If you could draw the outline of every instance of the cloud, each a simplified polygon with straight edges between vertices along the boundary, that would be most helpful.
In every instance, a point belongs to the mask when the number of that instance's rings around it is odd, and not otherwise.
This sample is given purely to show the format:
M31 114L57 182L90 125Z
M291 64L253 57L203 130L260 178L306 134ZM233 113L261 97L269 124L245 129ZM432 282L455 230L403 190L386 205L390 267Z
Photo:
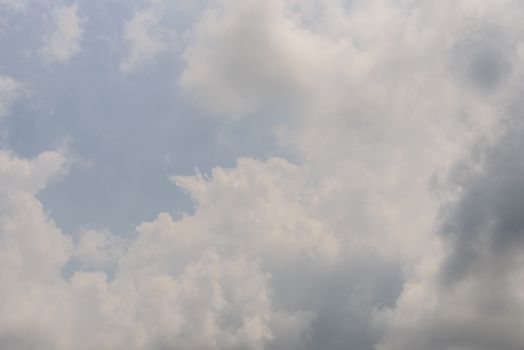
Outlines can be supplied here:
M60 7L55 9L52 14L52 18L54 29L45 39L44 46L41 48L40 53L46 62L51 62L64 63L68 61L74 56L80 52L80 43L84 30L82 24L82 19L77 15L78 7L76 3L69 6Z
M249 255L266 255L269 261L276 262L305 254L311 258L332 259L338 255L338 248L336 240L320 222L316 221L306 213L299 197L310 190L300 169L284 160L275 158L262 163L249 159L240 159L236 168L228 171L218 168L213 171L211 182L199 176L186 178L178 177L174 179L179 186L188 190L198 207L196 216L201 217L200 221L204 221L211 217L216 217L219 221L211 226L223 225L222 231L233 237L223 243L237 243L248 244L253 251ZM248 229L253 221L260 223Z
M8 114L10 109L13 104L20 96L22 92L22 88L21 83L7 76L0 76L0 118L4 117Z
M71 245L70 240L62 234L53 222L46 217L41 204L34 196L53 175L59 172L65 158L56 152L45 152L32 160L19 159L3 151L0 155L0 180L2 184L0 195L0 262L0 279L3 286L0 290L0 308L3 315L0 319L0 344L16 348L25 343L39 342L34 338L44 334L36 332L27 337L20 338L25 330L32 330L44 325L60 329L56 323L48 324L48 317L56 305L51 305L53 298L57 298L61 293L59 285L61 268L67 261Z
M190 42L184 53L186 67L180 78L180 86L199 102L222 115L236 117L252 112L263 104L282 103L290 99L301 97L300 90L310 88L315 84L318 65L324 64L325 50L332 51L331 45L326 45L318 38L295 24L294 20L284 14L286 7L285 2L272 0L264 2L230 0L217 2L209 7L194 28Z
M343 2L324 3L312 1L300 5L286 1L265 2L224 0L211 4L194 27L184 54L186 65L180 77L181 88L203 108L226 119L265 115L284 115L276 131L280 143L293 151L324 187L318 198L318 209L329 222L333 230L351 232L347 238L373 247L386 256L402 255L406 259L416 259L424 254L420 248L431 234L438 203L429 185L433 178L466 154L477 138L490 136L498 120L492 104L497 97L495 93L480 97L475 87L456 77L454 55L472 35L482 36L460 21L472 6L462 2L457 10L440 14L433 5L423 2L393 4L388 1L356 2L348 9ZM468 70L474 53L464 49L460 70ZM509 52L499 60L502 68L511 64L510 45L503 42L500 46ZM495 85L506 83L509 75L500 72ZM422 213L413 220L403 219L413 211ZM482 29L482 19L472 20ZM424 35L418 30L422 22L425 27ZM490 42L488 37L476 40L483 43Z
M369 319L367 331L379 324L376 334L369 335L380 349L517 348L522 341L519 335L505 328L511 324L521 325L518 312L505 311L512 304L519 311L521 302L516 290L510 289L509 294L487 293L468 301L466 296L492 285L515 283L512 270L500 269L499 255L508 256L508 251L492 250L505 242L520 253L519 186L516 182L497 184L504 167L498 166L479 181L467 176L467 186L443 180L447 174L457 170L480 140L496 140L507 121L502 117L522 78L517 44L522 41L518 17L523 7L508 3L497 9L480 2L462 1L453 3L366 1L354 1L349 9L336 2L329 6L311 1L316 18L308 17L310 8L283 1L260 3L251 2L219 1L209 8L193 32L194 36L185 53L186 67L180 79L182 88L202 106L226 118L237 118L269 111L288 116L277 130L281 143L295 151L318 184L312 211L337 238L343 251L349 254L365 252L374 258L397 261L406 275L397 281L405 286L395 307L375 305L377 315L364 314L360 320ZM442 285L441 277L469 268L500 272L503 280L459 273L456 287ZM454 210L461 219L451 219L438 230L434 223L457 195L460 199ZM488 312L477 312L491 307L500 312L500 319L486 320ZM514 152L500 161L513 165ZM332 338L319 344L337 348ZM351 340L354 345L367 337L362 335ZM441 236L442 230L462 233ZM249 20L254 13L261 14L258 21ZM511 266L517 262L500 259ZM520 173L512 169L516 180Z
M25 0L0 0L0 5L2 5L14 10L24 10L27 3L27 1Z
M226 125L242 118L272 118L279 144L293 155L295 162L277 157L261 160L243 156L230 168L216 167L209 173L170 177L173 183L189 194L195 210L175 218L165 212L138 226L132 235L122 237L103 229L87 229L73 236L60 230L45 211L37 196L50 180L62 172L68 157L59 152L45 152L31 160L0 151L0 286L0 339L0 347L66 349L348 349L374 350L421 349L516 349L521 348L523 319L522 214L524 167L520 158L524 128L520 122L522 69L522 6L510 1L499 7L483 1L331 1L254 1L220 0L209 3L187 34L179 83L185 95ZM158 14L148 9L124 24L130 51L121 68L126 72L149 60L163 50ZM68 9L76 19L78 36L82 32L74 5Z
M521 330L523 325L524 297L520 287L524 273L522 261L523 236L522 223L522 202L524 198L521 183L523 168L519 153L522 141L522 123L519 116L513 115L507 123L508 128L497 140L480 151L482 156L469 163L459 165L470 169L468 179L454 177L450 180L461 188L461 194L457 198L443 205L441 223L438 231L442 238L442 246L436 249L439 253L424 262L425 268L420 267L416 278L405 286L395 311L385 313L390 329L387 339L378 349L417 349L422 347L426 349L458 348L471 349L518 349L524 341Z
M266 164L246 160L240 163L238 169L227 172L217 169L209 182L199 177L179 179L202 204L201 212L175 222L166 214L161 214L155 221L138 226L138 235L124 250L119 239L103 232L86 231L77 242L62 233L46 215L36 195L65 162L65 158L57 152L46 152L31 160L21 159L3 151L0 155L0 180L3 184L0 194L1 216L0 255L1 259L0 279L2 285L0 303L0 345L16 349L37 345L44 348L67 349L73 347L81 349L99 348L160 349L175 347L186 349L213 349L234 348L261 349L273 342L285 342L300 347L313 316L306 310L294 311L275 308L269 274L263 271L261 264L271 264L269 248L284 250L281 243L296 251L295 255L280 256L277 262L298 259L300 253L332 255L332 239L314 231L315 225L304 225L304 238L298 236L291 240L282 236L288 229L284 225L302 225L301 212L296 212L297 222L277 221L267 227L256 223L272 213L259 213L260 205L271 210L270 202L277 204L286 198L286 189L278 186L280 181L289 181L296 169L283 161L273 160ZM245 221L234 222L204 204L221 192L233 190L234 198L251 197L251 191L267 192L268 198L252 204L244 203ZM62 272L73 259L82 262L69 278ZM111 281L101 269L112 261L118 265ZM260 169L259 179L252 179L245 175ZM236 189L235 181L247 181L245 187ZM225 202L218 210L231 210ZM282 174L264 173L274 168ZM253 239L262 242L261 246L253 244ZM291 207L286 209L292 213L295 209Z
M523 324L522 309L524 300L519 286L523 277L522 254L521 185L522 165L517 154L522 140L522 124L520 120L519 83L523 78L517 46L522 40L516 16L522 13L522 7L509 5L491 13L480 10L482 16L474 22L469 22L449 50L452 81L464 91L469 91L493 105L492 118L498 121L498 126L466 148L469 152L448 167L442 189L445 193L442 198L434 232L438 240L431 245L431 253L414 266L413 276L407 280L395 307L377 312L377 327L384 330L384 336L377 346L378 350L411 349L518 349L524 341L520 330Z
M81 232L76 245L73 258L79 263L82 269L87 270L92 270L97 271L101 270L106 271L112 271L116 268L116 264L118 260L123 254L126 247L125 240L112 234L108 231L100 231L92 229L88 229Z
M2 289L0 327L0 344L16 349L36 344L55 349L107 349L123 347L133 349L195 348L214 349L245 348L249 349L314 348L319 341L332 347L340 345L340 339L330 339L330 335L357 334L366 325L360 319L374 303L392 297L370 289L365 275L373 271L377 283L395 271L377 261L365 262L364 253L359 257L340 255L339 240L314 214L312 202L318 189L308 181L303 169L277 158L263 162L244 158L232 169L215 168L210 176L175 177L175 181L187 190L197 205L195 213L175 220L163 212L155 220L139 225L136 236L122 240L105 231L85 231L75 240L62 233L46 215L36 195L66 161L58 152L47 152L32 160L19 159L5 152L1 158L4 175L0 179L9 190L1 194L3 228L0 249L3 269L1 275ZM14 309L23 309L27 311L11 316ZM345 304L351 292L351 304Z
M165 50L167 47L162 38L163 34L159 24L160 18L159 10L154 7L147 10L135 12L133 18L125 23L124 32L124 38L129 47L129 53L120 66L121 70L126 71L131 71L141 64L152 61L151 60L156 56Z

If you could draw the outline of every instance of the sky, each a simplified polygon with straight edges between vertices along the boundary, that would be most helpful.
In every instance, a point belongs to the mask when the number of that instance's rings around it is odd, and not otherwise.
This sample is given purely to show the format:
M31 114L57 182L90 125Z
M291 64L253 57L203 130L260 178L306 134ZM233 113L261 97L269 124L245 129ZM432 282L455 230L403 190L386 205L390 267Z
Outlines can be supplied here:
M494 350L521 350L524 342L524 130L522 94L524 90L524 3L516 0L76 0L0 0L0 349L19 350L169 350Z

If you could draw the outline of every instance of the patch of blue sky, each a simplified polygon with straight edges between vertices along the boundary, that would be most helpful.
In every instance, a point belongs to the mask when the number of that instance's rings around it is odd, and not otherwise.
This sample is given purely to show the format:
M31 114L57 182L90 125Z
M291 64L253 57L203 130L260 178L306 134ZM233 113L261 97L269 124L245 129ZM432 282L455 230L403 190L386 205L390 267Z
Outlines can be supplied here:
M190 200L168 180L169 175L186 175L194 173L196 168L205 173L216 166L231 167L239 156L250 156L263 159L273 156L289 156L276 142L273 130L278 117L270 111L258 112L272 114L265 118L247 118L235 121L225 120L206 114L178 91L177 78L183 66L179 44L168 44L168 50L135 70L125 73L118 68L127 51L122 41L124 21L132 17L134 9L128 2L110 1L102 4L97 2L79 2L79 14L84 22L84 34L81 40L81 51L68 62L53 64L43 62L37 54L47 27L45 15L41 13L45 6L29 6L24 13L2 14L14 23L2 37L2 45L7 53L0 58L1 72L23 82L27 94L14 107L10 116L2 121L5 131L3 144L24 158L34 156L44 150L57 148L65 139L78 159L63 178L50 184L39 196L49 214L65 232L73 233L85 228L107 228L117 234L126 234L144 220L152 220L161 212L169 212L175 217L193 209ZM176 22L179 15L168 9L166 19Z

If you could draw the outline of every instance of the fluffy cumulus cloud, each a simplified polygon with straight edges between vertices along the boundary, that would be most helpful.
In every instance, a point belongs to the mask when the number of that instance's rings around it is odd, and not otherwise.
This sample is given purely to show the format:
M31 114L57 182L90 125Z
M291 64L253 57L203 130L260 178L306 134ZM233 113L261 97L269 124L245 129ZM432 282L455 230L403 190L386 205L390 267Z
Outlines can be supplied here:
M221 1L210 7L195 28L194 39L185 52L186 68L181 77L181 86L187 93L219 116L250 117L260 108L281 109L290 117L275 129L282 143L295 150L319 185L314 195L317 214L335 235L346 254L368 253L377 261L390 259L400 264L402 291L394 296L395 284L388 281L394 303L371 301L361 319L370 333L352 337L333 333L331 339L322 339L327 348L343 348L354 343L359 348L396 349L517 349L523 342L520 335L520 247L516 244L521 230L518 194L519 171L513 159L519 156L507 146L493 146L511 139L514 150L520 137L504 133L505 128L517 128L519 113L517 98L522 74L522 29L518 19L524 8L513 2L505 2L500 6L478 1L440 2L410 1L356 1L349 4L341 2L289 1L251 2ZM365 303L353 301L353 292L346 294L346 302ZM261 14L262 21L249 20L253 14ZM342 327L349 329L359 321L352 321ZM373 281L375 291L381 281ZM344 337L338 344L332 338ZM317 323L317 332L325 325Z
M83 32L83 26L82 19L77 15L78 7L76 3L69 6L60 7L53 10L52 15L52 24L54 28L45 38L43 47L41 48L40 53L46 62L51 62L64 63L68 61L80 51L80 43Z
M281 1L258 2L254 1L219 1L206 11L194 29L190 43L184 54L187 66L181 77L180 83L184 89L194 94L197 99L220 113L233 116L250 112L266 103L283 102L315 84L315 69L322 65L320 61L324 47L321 39L296 26L293 20L284 15L285 3Z
M217 0L205 4L183 37L182 70L177 80L184 97L223 124L249 120L257 127L257 118L270 118L277 141L296 161L275 157L263 160L243 156L231 168L217 166L210 172L169 178L191 198L195 210L175 218L165 212L137 226L134 234L122 237L102 229L86 229L74 235L61 231L43 208L38 195L55 176L62 176L69 160L63 151L46 152L27 160L7 151L0 151L0 349L295 349L426 350L520 349L524 343L524 295L521 287L524 280L524 164L521 154L524 126L521 120L524 48L523 5L518 2L385 0L330 1L304 0ZM137 12L123 27L131 51L121 67L125 71L151 59L169 45L161 40L158 12ZM82 27L75 5L57 11L57 37L51 35L46 55L62 62L78 51ZM0 114L14 101L19 87L13 79L0 79Z
M275 159L265 163L244 160L232 171L216 170L212 179L204 180L201 176L179 179L201 206L197 212L176 222L167 214L160 214L156 221L139 225L136 239L126 243L108 233L91 231L82 232L76 240L62 233L46 215L36 196L53 174L59 172L66 159L58 152L46 152L31 160L20 159L4 151L0 155L2 188L1 243L0 247L2 292L0 306L0 343L5 348L70 349L110 349L114 348L145 349L179 348L184 349L264 349L272 343L302 347L314 315L308 310L277 307L270 272L277 266L315 257L327 264L338 253L333 238L320 230L319 224L301 212L299 201L291 208L280 207L285 198L296 194L301 185L297 169L284 161ZM78 268L66 278L67 263L77 262ZM117 264L117 269L111 278L105 271L110 264ZM214 208L209 205L221 196L227 202ZM243 216L235 218L225 213L241 209ZM269 214L283 210L279 218L269 219ZM222 195L228 191L236 200L229 201ZM260 196L260 201L249 203L252 196ZM296 181L289 190L283 185Z
M63 287L60 283L60 269L67 260L71 247L70 239L64 236L52 221L47 218L41 204L35 197L36 193L43 188L51 176L60 170L65 158L58 153L50 152L43 153L33 160L20 159L4 151L0 155L2 190L0 204L1 209L0 224L0 256L1 264L0 277L2 286L1 291L1 299L0 342L3 347L16 349L36 347L49 348L46 342L60 341L57 339L46 339L46 327L54 330L55 334L59 334L60 324L50 321L60 305L60 300L63 295ZM25 332L31 329L31 337Z

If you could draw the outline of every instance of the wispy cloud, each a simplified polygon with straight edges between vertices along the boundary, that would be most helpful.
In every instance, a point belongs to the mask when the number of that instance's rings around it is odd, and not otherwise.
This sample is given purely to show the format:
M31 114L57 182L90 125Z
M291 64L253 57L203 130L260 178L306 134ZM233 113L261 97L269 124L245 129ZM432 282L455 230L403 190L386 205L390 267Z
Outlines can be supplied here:
M22 85L17 81L9 77L5 76L0 76L0 117L6 116L9 112L10 108L15 101L19 98L22 92Z
M124 28L124 39L129 48L129 52L119 67L124 71L131 71L140 65L151 61L156 56L165 50L167 46L164 42L163 33L159 23L160 19L160 10L153 8L136 12L131 20L126 21Z
M77 15L78 9L77 3L73 5L57 8L52 12L52 19L54 27L52 32L46 36L44 46L41 48L40 53L46 62L51 62L64 63L68 61L80 51L80 42L83 34L82 19Z

